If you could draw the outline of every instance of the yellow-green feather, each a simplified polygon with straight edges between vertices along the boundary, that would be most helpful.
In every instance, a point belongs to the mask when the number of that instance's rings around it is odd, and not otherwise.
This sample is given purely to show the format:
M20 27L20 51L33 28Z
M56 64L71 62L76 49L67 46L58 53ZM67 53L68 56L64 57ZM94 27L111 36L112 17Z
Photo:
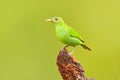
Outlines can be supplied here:
M80 45L85 49L90 50L92 50L84 44L84 41L77 31L76 31L71 27L65 24L63 19L59 17L55 17L54 19L53 17L53 23L55 24L56 30L56 35L59 40L68 45L69 45L73 46Z

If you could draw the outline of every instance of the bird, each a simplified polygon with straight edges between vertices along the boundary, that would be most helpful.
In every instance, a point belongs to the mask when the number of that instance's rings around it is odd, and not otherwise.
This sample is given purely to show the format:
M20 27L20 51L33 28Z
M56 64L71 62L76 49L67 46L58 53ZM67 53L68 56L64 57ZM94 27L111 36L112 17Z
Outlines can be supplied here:
M83 39L76 30L75 30L64 22L63 18L59 17L51 17L53 18L49 18L44 21L50 22L54 24L56 33L56 37L62 42L66 44L67 45L63 48L67 48L69 46L73 46L74 48L71 53L71 55L74 51L76 47L76 46L80 45L81 46L85 49L91 51L91 47L90 49L89 47L85 45L85 41Z

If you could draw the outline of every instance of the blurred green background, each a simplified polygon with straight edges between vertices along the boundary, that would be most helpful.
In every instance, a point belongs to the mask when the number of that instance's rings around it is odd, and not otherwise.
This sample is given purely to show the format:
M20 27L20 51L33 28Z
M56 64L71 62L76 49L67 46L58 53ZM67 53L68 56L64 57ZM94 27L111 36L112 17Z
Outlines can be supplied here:
M45 19L50 17L59 16L63 17L67 24L74 27L82 36L86 42L86 44L92 48L91 52L85 50L81 47L80 46L75 50L74 55L77 60L78 61L82 64L85 70L85 73L86 77L92 77L96 79L97 80L120 80L120 1L118 0L0 0L0 80L62 80L62 79L57 69L56 62L56 58L60 49L65 45L55 38L55 28L52 23L48 23L44 21Z

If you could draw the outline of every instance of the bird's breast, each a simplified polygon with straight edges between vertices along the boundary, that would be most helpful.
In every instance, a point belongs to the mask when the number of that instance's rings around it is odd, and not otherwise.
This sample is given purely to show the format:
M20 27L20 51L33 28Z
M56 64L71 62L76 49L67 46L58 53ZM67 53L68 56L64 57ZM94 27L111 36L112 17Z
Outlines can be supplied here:
M66 28L62 26L56 26L56 35L58 39L65 43L66 43L67 39L68 41L69 35Z

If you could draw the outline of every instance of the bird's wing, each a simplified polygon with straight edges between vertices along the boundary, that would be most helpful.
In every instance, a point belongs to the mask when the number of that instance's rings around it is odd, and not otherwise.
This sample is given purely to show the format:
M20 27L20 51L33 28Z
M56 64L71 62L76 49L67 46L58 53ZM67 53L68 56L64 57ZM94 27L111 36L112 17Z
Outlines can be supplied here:
M72 28L68 26L68 31L71 37L73 37L77 38L81 41L84 42L84 41L81 36L80 36L78 32L77 32Z

